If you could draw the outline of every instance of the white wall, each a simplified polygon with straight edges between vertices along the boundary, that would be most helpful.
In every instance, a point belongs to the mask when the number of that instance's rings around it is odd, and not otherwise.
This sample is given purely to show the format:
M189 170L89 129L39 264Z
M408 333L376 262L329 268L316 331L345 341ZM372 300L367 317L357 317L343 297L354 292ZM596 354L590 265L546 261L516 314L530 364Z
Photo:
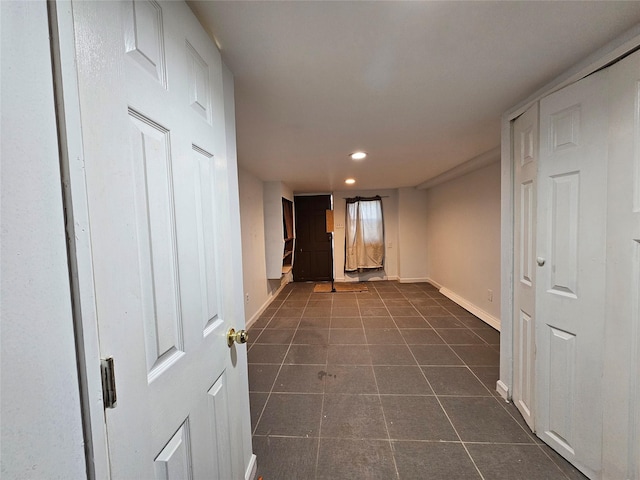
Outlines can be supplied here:
M365 191L359 190L337 191L333 193L334 211L334 269L336 281L362 281L387 279L396 280L398 276L398 189L376 190ZM367 273L349 273L345 274L344 269L345 222L346 208L345 198L358 196L369 197L378 195L382 197L384 223L385 245L384 271L375 271Z
M264 183L257 177L239 167L238 172L242 243L242 258L243 280L245 297L245 319L248 325L253 322L270 301L281 285L280 281L267 279L266 270L264 207ZM247 293L250 300L246 300Z
M1 356L1 477L6 478L82 478L86 476L67 261L50 54L46 2L0 2L2 44L2 137L1 150L2 168L1 191Z
M497 162L427 190L427 217L428 239L427 246L428 268L430 280L442 287L460 304L491 324L499 323L500 311L500 164ZM488 301L488 289L493 291L493 301Z
M397 244L398 260L398 276L400 282L412 282L427 281L428 276L427 247L427 238L428 234L426 210L427 206L427 191L409 187L398 189L398 240Z

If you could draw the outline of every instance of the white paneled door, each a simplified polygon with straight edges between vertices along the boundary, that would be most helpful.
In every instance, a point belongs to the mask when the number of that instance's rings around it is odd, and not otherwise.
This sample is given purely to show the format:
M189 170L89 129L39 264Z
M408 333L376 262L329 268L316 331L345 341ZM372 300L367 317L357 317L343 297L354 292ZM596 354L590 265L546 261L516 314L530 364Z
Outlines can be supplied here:
M244 346L227 347L226 331L244 327L244 318L232 318L237 305L240 265L232 265L232 249L240 245L239 230L231 216L237 209L234 160L227 159L223 64L217 50L184 2L73 2L81 111L97 317L101 357L114 357L117 406L106 410L109 461L112 478L167 479L180 478L243 479L251 449Z
M605 478L640 479L640 52L636 52L609 68L610 125L609 130L609 184L607 262L607 294L606 353L605 360L606 376L603 388L607 396L605 400L605 456L612 460L604 464ZM606 408L614 404L617 408Z
M536 103L514 121L513 128L514 149L513 153L514 163L515 207L514 244L514 343L513 347L514 358L513 401L530 428L534 431L535 357L535 305L536 271L536 213L538 146L538 104Z
M543 99L540 104L540 154L538 172L536 267L536 385L537 401L536 430L539 436L562 455L587 473L601 471L602 437L602 398L603 344L605 305L605 253L606 231L608 118L606 71L601 71Z

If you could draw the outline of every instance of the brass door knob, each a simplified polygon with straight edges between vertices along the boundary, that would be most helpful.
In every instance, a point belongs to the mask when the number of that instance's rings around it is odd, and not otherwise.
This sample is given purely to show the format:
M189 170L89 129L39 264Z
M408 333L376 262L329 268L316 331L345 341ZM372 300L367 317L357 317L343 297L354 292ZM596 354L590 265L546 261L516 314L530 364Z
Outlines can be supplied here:
M248 334L245 330L241 330L236 332L232 327L227 334L227 338L228 346L231 347L234 342L241 344L247 343L248 339Z

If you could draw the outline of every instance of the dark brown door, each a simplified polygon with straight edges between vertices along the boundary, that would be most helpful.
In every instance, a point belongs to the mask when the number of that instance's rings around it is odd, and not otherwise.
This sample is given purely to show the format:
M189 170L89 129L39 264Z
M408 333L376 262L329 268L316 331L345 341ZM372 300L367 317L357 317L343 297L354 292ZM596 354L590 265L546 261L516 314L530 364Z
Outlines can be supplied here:
M332 281L332 244L331 233L326 233L326 210L331 209L331 195L320 195L316 196L294 196L296 241L295 256L293 271L294 281Z

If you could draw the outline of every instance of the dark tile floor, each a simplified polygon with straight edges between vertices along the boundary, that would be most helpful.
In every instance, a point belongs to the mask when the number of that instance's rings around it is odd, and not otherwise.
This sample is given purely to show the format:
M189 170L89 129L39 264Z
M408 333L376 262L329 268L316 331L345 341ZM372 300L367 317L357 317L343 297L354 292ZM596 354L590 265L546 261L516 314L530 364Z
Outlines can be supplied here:
M368 293L313 293L313 283L288 284L251 328L248 355L254 453L258 460L258 475L265 480L305 479L448 479L523 480L582 479L586 478L530 433L516 409L502 400L495 392L499 361L499 333L424 283L406 284L385 281L368 283Z

